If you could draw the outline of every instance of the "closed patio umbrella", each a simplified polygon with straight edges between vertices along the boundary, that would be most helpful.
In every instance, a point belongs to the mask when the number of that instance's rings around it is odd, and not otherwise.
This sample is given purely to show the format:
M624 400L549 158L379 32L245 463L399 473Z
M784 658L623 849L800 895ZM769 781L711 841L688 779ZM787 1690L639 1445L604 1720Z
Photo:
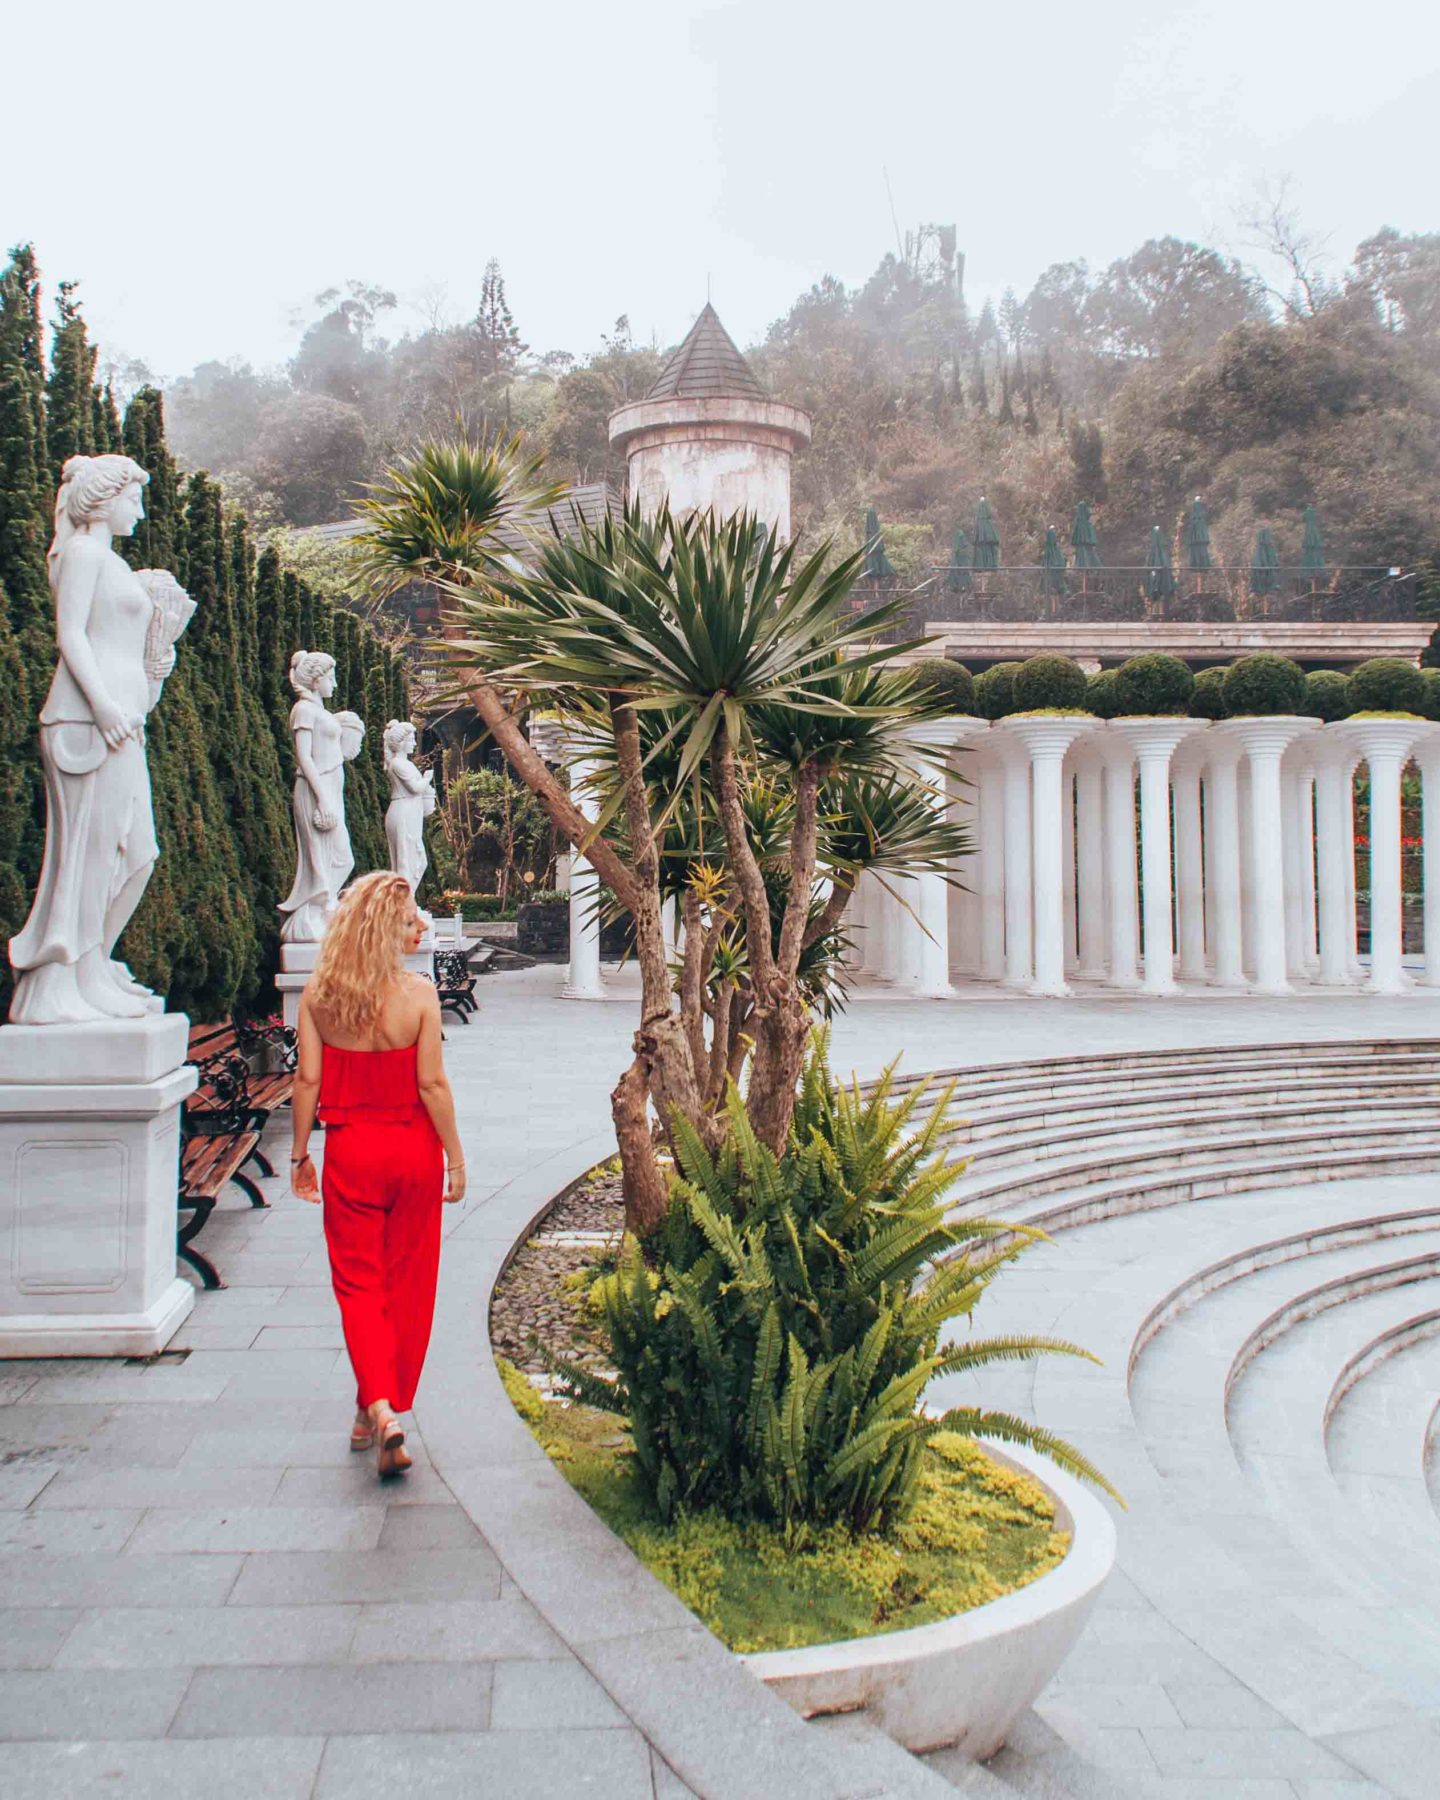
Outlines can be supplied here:
M1076 507L1071 535L1074 567L1078 569L1092 569L1102 567L1097 538L1091 517L1088 502L1082 501Z
M971 574L972 552L969 539L963 528L957 527L953 536L951 560L944 577L943 586L946 593L968 593L973 587L973 579Z
M1188 569L1196 572L1208 570L1212 567L1208 522L1203 501L1197 496L1193 502L1182 530L1181 538L1185 551Z
M1166 599L1175 595L1176 587L1169 550L1159 526L1155 525L1152 530L1148 560L1146 590L1150 599Z
M987 500L982 497L978 506L974 542L973 565L977 571L993 571L999 568L1000 540L997 526Z
M1250 570L1250 589L1253 594L1262 595L1273 593L1278 585L1279 557L1269 527L1261 527L1258 532Z
M896 573L886 554L876 509L872 506L867 511L865 523L865 540L866 552L863 577L868 580L879 580L894 577Z
M1064 578L1066 566L1064 554L1055 529L1052 525L1047 530L1041 559L1042 573L1042 588L1045 593L1054 595L1063 594L1065 590Z
M1306 505L1303 516L1303 532L1300 567L1305 574L1313 578L1324 575L1327 567L1317 514L1313 505Z

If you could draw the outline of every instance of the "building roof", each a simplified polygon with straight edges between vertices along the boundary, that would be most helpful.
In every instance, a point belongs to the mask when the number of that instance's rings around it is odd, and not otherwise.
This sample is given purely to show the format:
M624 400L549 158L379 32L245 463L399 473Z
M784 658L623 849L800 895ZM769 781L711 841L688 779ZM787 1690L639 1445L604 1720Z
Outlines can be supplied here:
M764 397L764 391L753 371L725 329L708 301L683 342L669 359L654 385L645 396L646 400L732 396Z

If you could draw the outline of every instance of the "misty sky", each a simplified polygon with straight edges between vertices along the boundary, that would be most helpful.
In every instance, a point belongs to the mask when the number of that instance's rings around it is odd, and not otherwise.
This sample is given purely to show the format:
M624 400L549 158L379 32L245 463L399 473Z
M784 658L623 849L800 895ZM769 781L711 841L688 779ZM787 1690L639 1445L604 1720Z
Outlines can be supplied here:
M1241 248L1237 219L1261 179L1294 175L1296 201L1341 257L1381 223L1407 230L1439 229L1440 11L1423 0L1368 7L1318 0L1300 8L1265 0L1093 0L1086 6L842 0L550 0L523 6L440 0L401 5L260 0L234 7L76 1L10 11L0 34L4 64L3 243L34 239L47 283L76 276L92 326L109 351L142 359L167 379L210 357L284 361L316 292L353 276L393 288L403 301L386 334L419 327L438 305L450 323L473 313L487 257L500 258L517 322L532 347L588 352L623 311L639 340L675 341L711 291L734 336L749 344L824 272L858 282L895 242L885 170L901 228L929 220L958 224L970 302L1029 284L1046 263L1082 256L1097 266L1166 231Z

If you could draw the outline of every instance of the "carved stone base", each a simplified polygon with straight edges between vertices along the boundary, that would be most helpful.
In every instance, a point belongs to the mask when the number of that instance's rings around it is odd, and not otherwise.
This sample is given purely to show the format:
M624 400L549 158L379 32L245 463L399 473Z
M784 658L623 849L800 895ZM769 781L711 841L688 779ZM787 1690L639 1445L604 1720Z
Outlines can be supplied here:
M183 1064L189 1020L174 1013L137 1020L78 1025L0 1028L0 1357L151 1355L162 1348L193 1306L194 1290L175 1270L180 1101L196 1087L196 1070Z
M281 996L283 1023L292 1030L297 1026L300 996L313 971L320 947L316 944L281 945L281 971L276 978L276 986ZM433 928L427 928L419 949L404 956L405 967L411 972L433 978L433 957L436 946Z

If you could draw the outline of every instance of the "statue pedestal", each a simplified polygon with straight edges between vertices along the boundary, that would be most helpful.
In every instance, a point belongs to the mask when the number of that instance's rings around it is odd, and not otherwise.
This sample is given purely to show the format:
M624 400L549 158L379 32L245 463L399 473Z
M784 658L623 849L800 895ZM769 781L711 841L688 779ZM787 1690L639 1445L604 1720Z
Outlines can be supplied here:
M300 996L315 966L320 947L318 942L282 943L280 950L280 971L277 975L276 986L281 996L283 1023L293 1030L298 1022ZM427 929L418 950L405 954L404 961L407 970L433 979L433 957L436 946L432 924L427 919Z
M161 1350L193 1307L195 1289L176 1272L177 1193L180 1103L197 1085L197 1070L185 1063L189 1023L184 1014L160 1014L138 1019L62 1025L0 1027L0 1357L145 1356Z

